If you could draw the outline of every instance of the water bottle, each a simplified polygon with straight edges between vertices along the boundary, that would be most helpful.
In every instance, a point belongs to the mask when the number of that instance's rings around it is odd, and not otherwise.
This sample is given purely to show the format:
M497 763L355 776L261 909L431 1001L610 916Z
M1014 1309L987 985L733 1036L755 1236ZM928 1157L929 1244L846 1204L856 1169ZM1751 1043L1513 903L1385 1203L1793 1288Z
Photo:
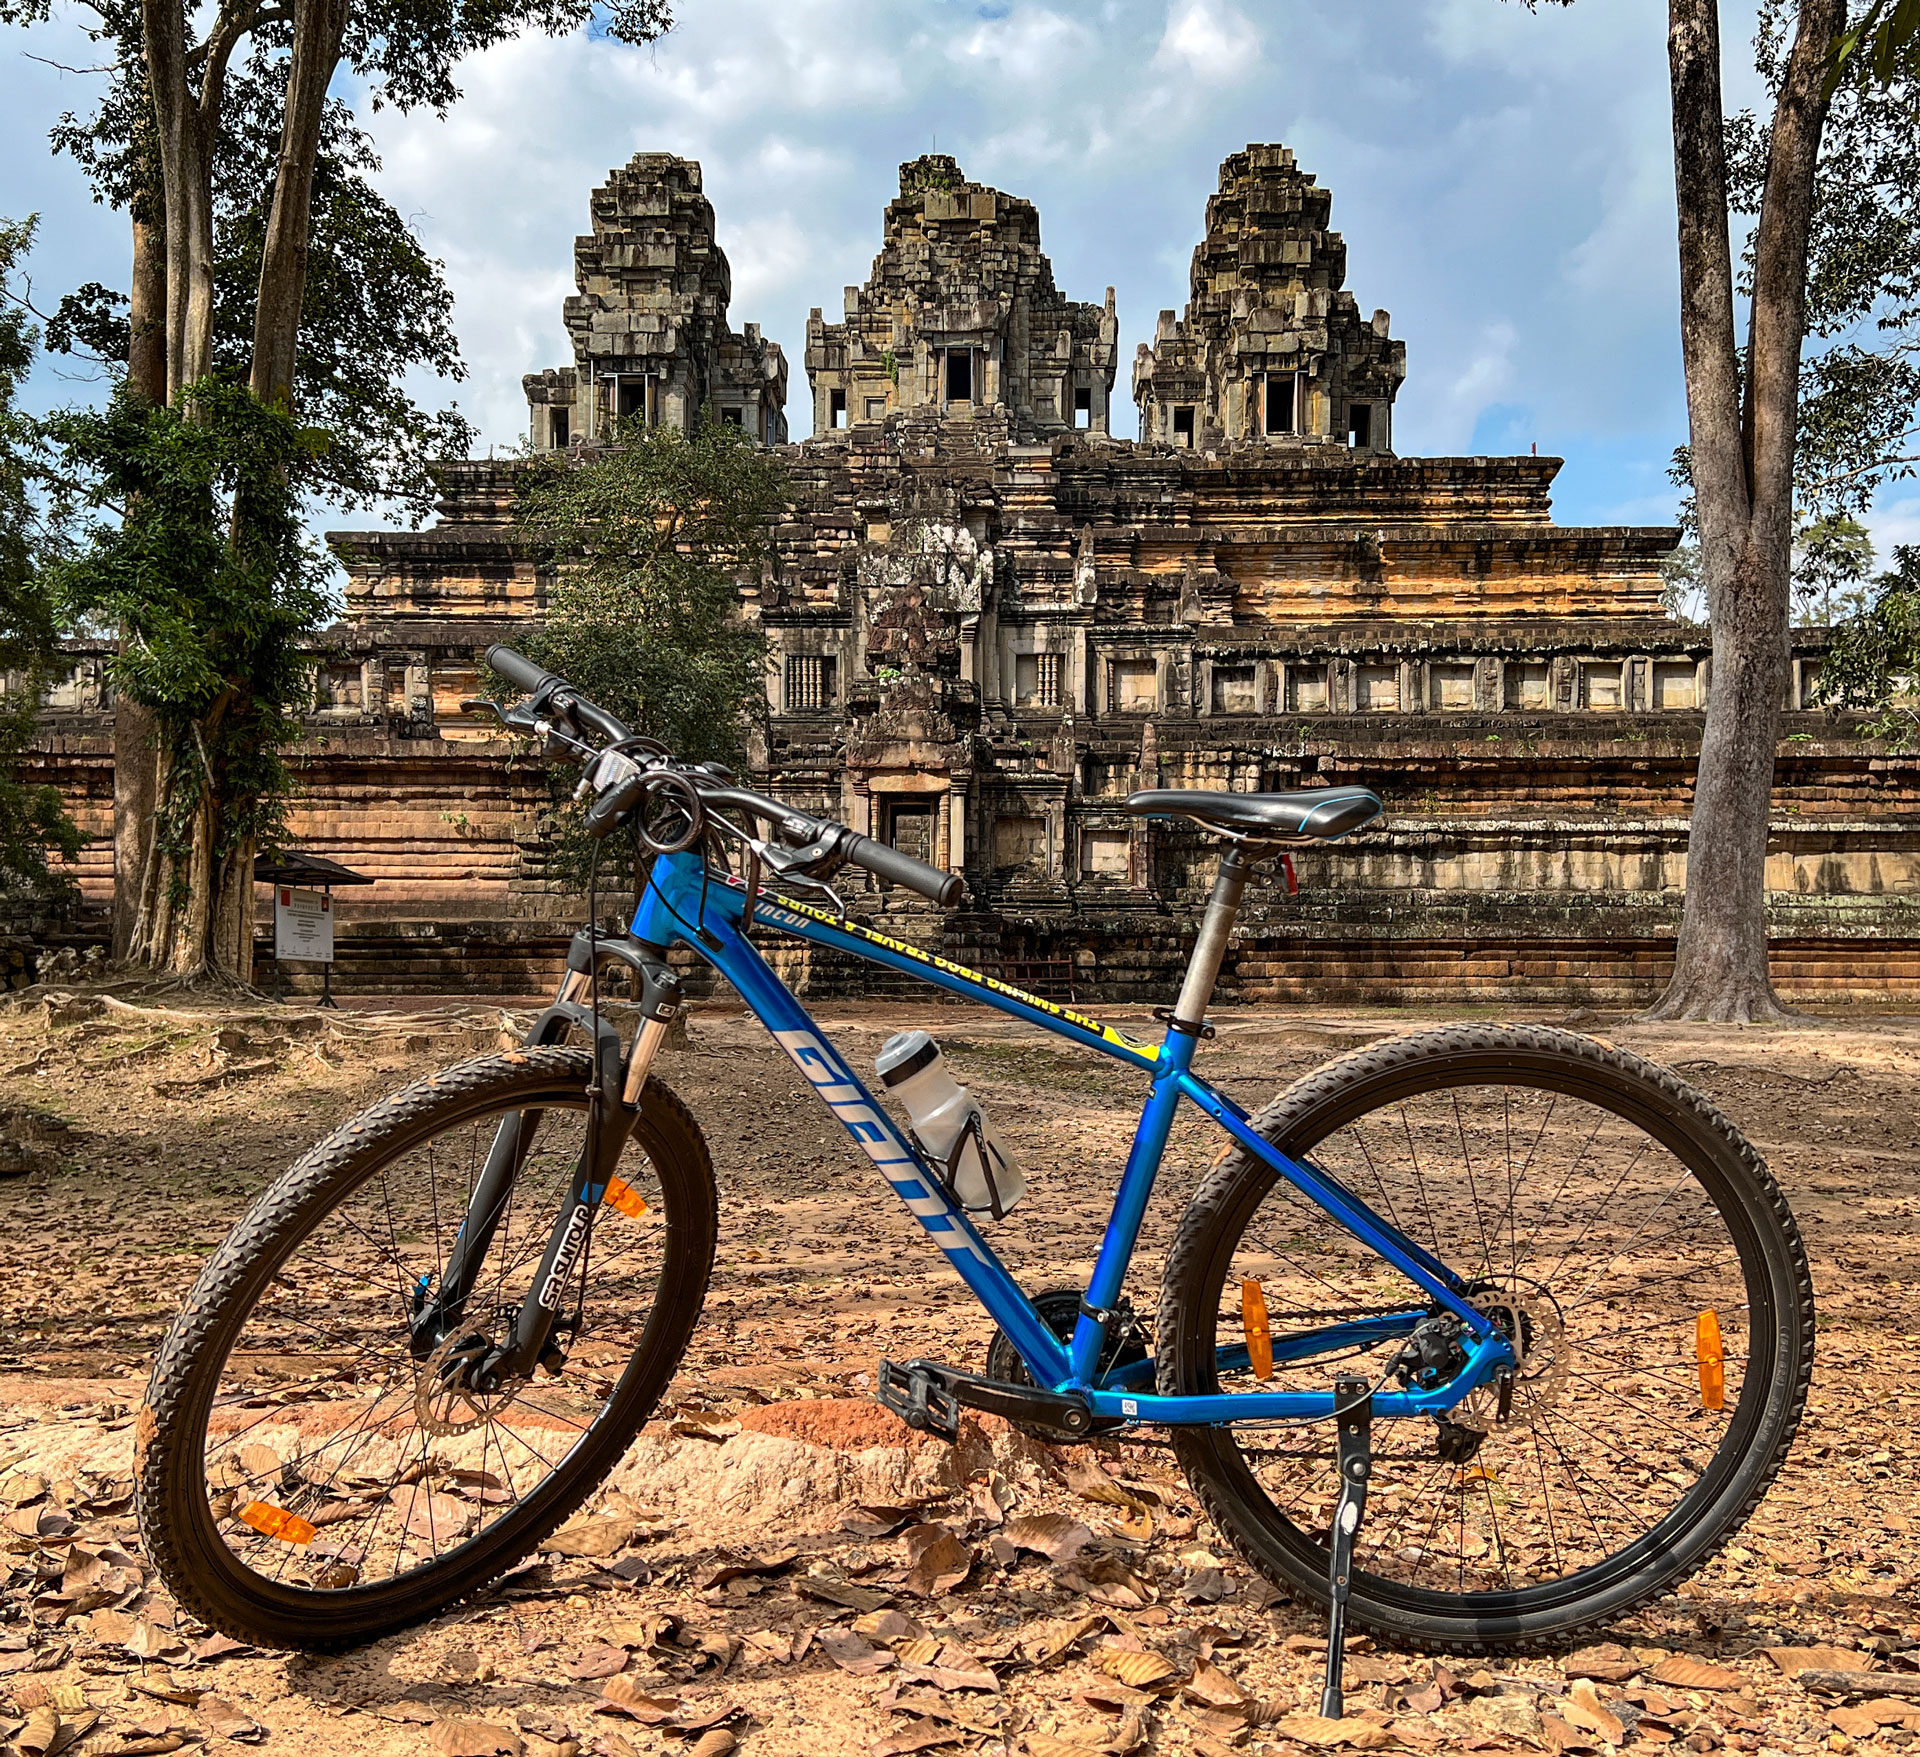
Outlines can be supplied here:
M943 1177L952 1194L966 1210L1001 1217L1025 1194L1026 1184L1021 1170L979 1105L946 1069L940 1050L926 1031L918 1030L890 1036L876 1059L876 1069L888 1090L907 1110L925 1157Z

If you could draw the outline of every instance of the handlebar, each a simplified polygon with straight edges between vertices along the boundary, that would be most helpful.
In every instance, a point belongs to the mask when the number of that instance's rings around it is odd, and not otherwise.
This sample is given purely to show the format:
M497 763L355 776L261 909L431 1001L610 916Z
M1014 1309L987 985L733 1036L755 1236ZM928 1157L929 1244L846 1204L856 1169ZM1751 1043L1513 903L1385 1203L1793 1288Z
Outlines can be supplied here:
M540 706L557 714L564 714L616 744L633 736L621 720L589 701L562 677L544 669L515 650L499 643L487 647L485 661L509 682L536 698Z
M687 768L664 771L692 787L709 806L743 811L773 825L786 842L824 863L846 862L920 894L944 908L956 907L965 896L966 884L959 874L944 872L900 850L860 834L832 820L816 818L768 796L735 786L711 770ZM496 644L486 649L485 660L501 677L529 694L538 710L566 714L617 744L632 737L624 723L583 697L572 685L507 646ZM640 800L645 780L638 770L598 799L588 813L588 829L599 836L609 832Z
M957 874L943 872L898 849L850 831L850 841L839 851L842 858L873 873L917 892L944 908L956 907L965 894L965 881Z

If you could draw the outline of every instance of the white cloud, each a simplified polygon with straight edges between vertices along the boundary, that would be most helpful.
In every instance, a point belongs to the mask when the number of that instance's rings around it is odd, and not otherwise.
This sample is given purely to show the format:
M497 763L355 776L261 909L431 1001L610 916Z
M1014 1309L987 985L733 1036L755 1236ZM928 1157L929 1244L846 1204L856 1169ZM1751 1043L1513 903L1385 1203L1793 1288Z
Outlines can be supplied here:
M1173 0L1154 61L1161 69L1182 66L1199 79L1210 84L1233 84L1250 76L1261 59L1261 37L1248 17L1222 0Z
M1162 307L1180 307L1219 161L1250 141L1283 140L1334 195L1334 221L1349 245L1348 284L1364 310L1387 307L1410 352L1395 434L1408 452L1458 450L1491 407L1513 411L1507 430L1570 457L1556 496L1563 518L1645 517L1682 424L1677 375L1662 12L1658 0L1594 0L1532 16L1509 0L1293 0L1283 9L1211 0L704 0L650 50L576 36L502 44L460 70L466 95L446 119L383 112L368 119L386 160L380 185L447 265L471 381L456 390L491 443L509 444L526 426L520 375L568 358L559 315L590 190L637 150L669 150L700 161L734 276L733 322L758 321L794 362L790 420L805 431L807 399L800 357L808 308L838 312L844 286L867 276L900 163L938 144L969 173L1038 203L1058 285L1092 301L1116 286L1123 334L1116 391L1126 397L1132 353ZM16 61L0 129L15 204L44 209L43 287L125 276L125 221L88 205L69 166L40 152L46 126L64 109L86 107L85 85ZM1737 37L1744 0L1728 0L1727 39ZM41 398L71 393L41 376Z

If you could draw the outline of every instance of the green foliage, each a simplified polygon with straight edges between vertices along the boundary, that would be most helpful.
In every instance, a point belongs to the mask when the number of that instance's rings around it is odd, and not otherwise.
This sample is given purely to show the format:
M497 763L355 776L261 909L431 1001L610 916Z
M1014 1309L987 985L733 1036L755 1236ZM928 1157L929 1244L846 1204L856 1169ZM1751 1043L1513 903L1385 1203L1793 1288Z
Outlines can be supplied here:
M76 551L52 576L60 607L75 624L120 631L124 647L113 663L114 684L154 712L167 761L158 831L161 853L172 857L175 905L185 902L184 868L201 813L215 859L254 844L272 846L283 831L290 776L281 751L295 739L311 690L311 664L299 648L327 619L323 564L304 535L291 477L303 456L306 438L290 418L257 402L244 387L209 380L189 389L179 407L151 408L123 392L104 410L72 410L48 420L81 505L95 515Z
M768 525L785 502L787 486L781 465L736 428L709 419L690 436L670 429L623 428L617 445L575 461L546 453L527 465L517 509L519 527L535 546L552 578L544 630L516 644L631 726L690 760L740 761L748 732L765 711L765 638L742 615L739 583L758 574Z
M1894 568L1877 579L1871 602L1837 631L1820 671L1820 697L1831 706L1872 710L1875 716L1864 732L1896 747L1909 750L1920 742L1920 694L1916 694L1916 676L1920 674L1920 546L1900 545L1893 552Z
M41 466L42 443L37 424L15 407L15 397L32 364L37 338L23 311L9 298L0 298L0 677L6 681L0 692L0 884L42 891L65 891L71 883L49 867L50 852L70 861L78 852L83 840L63 809L57 788L20 782L14 764L33 736L42 691L57 656L56 629L42 566L52 541L33 491ZM9 292L18 265L31 245L35 221L0 221L0 290Z
M1794 549L1792 579L1795 622L1827 627L1858 614L1869 602L1868 577L1876 555L1868 531L1851 517L1841 512L1810 522L1798 533Z
M300 489L348 510L397 501L417 520L429 514L435 495L427 467L438 458L467 455L476 432L456 407L429 411L407 393L408 374L423 370L456 382L467 376L452 325L452 298L440 263L427 255L411 227L371 184L381 162L348 107L334 99L326 107L314 176L309 258L296 363L295 407L302 424L327 436L293 461ZM283 68L261 49L230 78L215 159L215 366L241 381L250 370L255 297L277 162ZM55 146L81 165L100 200L122 207L146 202L145 87L137 63L130 63L88 123L67 115L54 133ZM127 338L124 295L92 282L64 299L49 328L50 346L124 362Z
M1920 46L1909 31L1882 66L1879 56L1855 55L1844 66L1823 133L1808 268L1807 345L1803 357L1796 466L1796 495L1805 524L1866 510L1881 487L1920 469L1920 170ZM1742 215L1757 215L1767 168L1768 130L1760 117L1748 111L1728 120L1730 203ZM1776 93L1784 76L1792 16L1788 0L1764 0L1755 50L1760 71ZM1881 7L1855 2L1851 28L1857 36Z
M1853 21L1837 46L1830 81L1835 88L1854 69L1864 69L1868 76L1886 85L1896 76L1902 54L1920 38L1920 0L1871 0L1859 18Z

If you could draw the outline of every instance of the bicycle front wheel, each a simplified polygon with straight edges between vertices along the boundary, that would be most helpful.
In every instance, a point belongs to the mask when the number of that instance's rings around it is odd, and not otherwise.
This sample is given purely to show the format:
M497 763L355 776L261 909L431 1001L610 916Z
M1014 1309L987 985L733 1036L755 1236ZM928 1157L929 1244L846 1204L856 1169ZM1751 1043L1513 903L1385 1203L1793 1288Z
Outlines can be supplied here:
M571 1268L557 1308L564 1365L486 1396L463 1394L437 1354L416 1358L408 1329L417 1301L438 1282L498 1130L518 1120L526 1146L451 1344L502 1339L535 1274L586 1143L591 1055L583 1048L541 1048L489 1056L420 1079L321 1141L269 1188L209 1260L160 1350L137 1431L136 1470L141 1536L171 1592L192 1615L238 1639L273 1647L336 1651L410 1624L483 1585L535 1549L612 1469L670 1381L702 1309L718 1218L710 1161L696 1124L673 1093L651 1081L605 1202Z
M1300 1081L1254 1119L1257 1130L1283 1152L1327 1172L1467 1281L1470 1298L1512 1338L1521 1364L1505 1394L1484 1388L1446 1417L1374 1421L1371 1497L1356 1549L1349 1615L1397 1641L1464 1652L1497 1651L1565 1637L1643 1604L1693 1572L1738 1528L1778 1471L1798 1426L1810 1379L1814 1317L1806 1253L1785 1200L1756 1152L1716 1110L1671 1073L1587 1038L1540 1028L1451 1027L1385 1042L1336 1060ZM1280 1364L1270 1387L1256 1385L1247 1345L1248 1313L1264 1307L1281 1362L1287 1335L1424 1307L1426 1296L1259 1161L1237 1152L1210 1175L1187 1209L1165 1272L1159 1324L1159 1389L1180 1395L1272 1388L1330 1390L1337 1375L1399 1388L1398 1337ZM1171 1441L1200 1499L1249 1563L1290 1591L1326 1600L1329 1526L1339 1490L1331 1425L1174 1429Z

